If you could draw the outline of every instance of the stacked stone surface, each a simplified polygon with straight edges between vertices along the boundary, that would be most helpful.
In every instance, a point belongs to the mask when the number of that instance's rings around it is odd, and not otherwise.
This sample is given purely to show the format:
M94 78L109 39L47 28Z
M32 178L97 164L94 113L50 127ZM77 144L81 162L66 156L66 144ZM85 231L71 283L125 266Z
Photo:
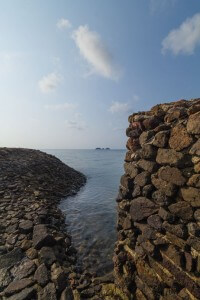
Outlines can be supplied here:
M193 99L189 101L181 100L175 102L156 105L150 111L136 113L129 116L129 126L126 132L128 139L126 146L128 150L125 157L124 169L125 173L121 178L118 201L118 240L116 244L114 257L115 271L115 283L120 286L130 299L157 299L161 300L178 299L200 299L200 99Z

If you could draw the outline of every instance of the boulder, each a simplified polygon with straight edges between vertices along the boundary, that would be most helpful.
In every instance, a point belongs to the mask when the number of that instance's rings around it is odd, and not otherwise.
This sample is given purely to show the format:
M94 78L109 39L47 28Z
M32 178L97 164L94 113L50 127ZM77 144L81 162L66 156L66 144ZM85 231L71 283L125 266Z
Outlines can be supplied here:
M184 200L190 203L192 205L190 206L196 207L200 207L200 189L195 188L191 187L187 188L181 188L181 194Z
M179 201L179 202L172 204L168 207L169 211L173 214L184 220L188 221L192 219L193 215L193 211L191 206L187 203L184 201Z
M34 248L38 250L42 248L44 246L51 246L55 244L55 240L53 236L52 235L48 233L47 228L45 225L41 224L37 225L35 225L33 231L33 244Z
M187 123L187 131L192 134L200 134L200 112L197 112L197 113L190 115L190 116Z
M135 184L142 187L143 186L144 186L150 182L150 173L146 171L140 173L135 177L134 182Z
M157 164L155 162L143 159L140 159L137 163L138 166L142 169L151 173L157 169Z
M20 292L13 295L8 298L10 300L24 300L33 299L37 299L36 296L37 298L36 294L37 290L35 286L31 286L33 287L29 287L24 289Z
M153 174L151 177L152 184L162 193L169 197L174 196L175 192L176 194L177 188L174 184L173 184L170 182L165 181L160 178L157 177L157 174Z
M183 158L184 158L183 154L172 149L165 149L159 148L158 151L156 159L156 162L162 165L169 164L171 166L181 166L183 163Z
M34 275L34 278L40 286L44 287L48 282L50 278L49 279L49 274L47 268L43 262L37 269Z
M131 202L130 213L131 217L133 221L140 221L144 219L157 212L158 211L158 207L151 201L147 198L143 197L138 197Z
M0 269L4 268L8 268L14 266L17 262L21 261L21 260L24 256L24 255L21 249L20 248L16 248L14 249L10 252L1 256L0 257Z
M40 251L39 252L39 261L40 263L44 263L45 265L49 267L56 261L56 257L52 248L48 247L42 247Z
M200 188L200 174L196 174L192 175L191 179L190 177L187 183L188 186L197 187L195 188Z
M159 131L155 136L152 144L157 147L163 148L164 147L167 145L169 137L169 131Z
M179 151L190 146L193 141L193 138L188 133L186 129L182 124L178 124L178 125L173 128L172 128L170 137L169 142L170 147L175 150L178 151Z
M14 278L18 280L25 278L34 273L36 266L32 260L28 259L24 259L23 261L16 265L11 269L11 273Z
M6 296L9 296L19 292L24 289L34 284L33 280L32 280L28 278L23 278L25 279L18 280L11 282L5 290L5 292L4 290Z
M20 232L26 234L32 231L33 227L33 222L29 220L24 220L26 221L21 221L23 222L19 223L19 228Z
M57 300L56 290L55 287L54 283L49 283L39 292L38 296L38 300Z
M191 155L199 155L200 157L200 139L198 139L196 143L192 146L189 152Z
M180 170L174 167L166 166L165 167L161 167L158 172L158 177L165 181L179 186L183 186L185 184L186 180L183 176Z

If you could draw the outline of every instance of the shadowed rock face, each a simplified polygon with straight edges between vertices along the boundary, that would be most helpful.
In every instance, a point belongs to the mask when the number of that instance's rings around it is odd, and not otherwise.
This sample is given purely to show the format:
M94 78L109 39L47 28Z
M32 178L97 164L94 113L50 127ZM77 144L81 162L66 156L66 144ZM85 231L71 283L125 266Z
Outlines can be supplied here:
M129 126L126 132L128 137L127 147L128 151L125 157L125 173L122 177L118 200L118 241L116 245L114 259L115 282L127 295L131 299L157 299L161 300L174 299L200 299L200 282L199 278L200 266L200 99L194 99L189 101L183 100L175 102L157 105L147 112L141 112L129 116Z
M0 148L0 166L1 170L0 175L0 299L11 299L15 300L32 299L59 299L62 293L69 284L68 275L74 272L75 253L71 244L71 239L65 230L65 218L57 207L58 203L63 196L72 195L79 190L86 180L84 175L67 166L55 157L36 150ZM68 289L68 295L72 292Z

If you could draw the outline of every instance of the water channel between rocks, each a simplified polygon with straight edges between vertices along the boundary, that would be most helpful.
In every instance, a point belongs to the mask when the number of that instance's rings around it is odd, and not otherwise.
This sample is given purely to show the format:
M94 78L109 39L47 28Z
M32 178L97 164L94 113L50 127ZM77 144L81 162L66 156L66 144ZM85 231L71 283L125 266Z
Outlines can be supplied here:
M116 198L121 174L123 173L123 163L125 155L125 150L44 150L48 153L54 155L71 167L81 172L87 176L87 184L81 189L77 195L63 199L59 206L66 216L67 231L72 237L73 244L78 252L78 260L77 264L91 272L95 272L99 275L103 275L112 270L113 265L112 260L114 246L116 239L116 218L117 214L116 207Z

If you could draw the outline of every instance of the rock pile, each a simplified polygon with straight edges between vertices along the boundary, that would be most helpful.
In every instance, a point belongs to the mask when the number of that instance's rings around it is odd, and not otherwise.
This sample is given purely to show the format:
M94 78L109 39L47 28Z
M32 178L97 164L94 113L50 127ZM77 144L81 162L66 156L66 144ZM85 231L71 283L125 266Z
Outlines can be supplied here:
M0 148L0 257L0 299L20 300L31 299L50 300L59 299L73 299L70 284L70 278L69 274L73 274L73 266L76 259L76 252L71 243L71 238L65 231L65 218L57 207L58 203L62 197L74 194L85 183L86 179L84 175L65 165L55 157L36 150Z
M116 284L121 287L130 299L157 299L161 300L178 299L200 299L200 99L194 99L189 101L183 100L165 104L157 105L147 112L140 112L129 116L129 126L126 132L128 137L127 146L128 151L126 154L124 167L125 173L121 178L118 200L118 240L116 245L114 259Z

